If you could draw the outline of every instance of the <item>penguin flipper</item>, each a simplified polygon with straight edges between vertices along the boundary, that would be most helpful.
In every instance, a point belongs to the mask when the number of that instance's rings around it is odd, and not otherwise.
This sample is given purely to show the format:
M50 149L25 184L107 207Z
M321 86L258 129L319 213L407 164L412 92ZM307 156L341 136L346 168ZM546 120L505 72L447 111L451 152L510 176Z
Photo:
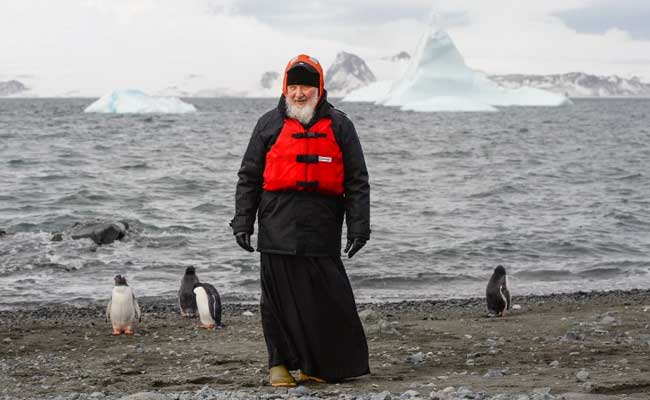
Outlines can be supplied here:
M506 302L505 310L511 310L512 305L510 292L509 291L506 285L504 285L502 289L502 291L504 298Z
M133 294L133 302L137 320L138 318L138 322L141 322L141 312L138 301L137 300L135 296L135 294Z
M185 316L185 315L181 302L182 290L179 290L178 293L178 304L181 316Z
M106 310L105 319L106 317L106 322L109 322L110 311L112 303L112 295L108 302Z
M221 304L220 297L217 292L214 298L214 319L217 327L221 327L222 325L221 316L222 318L222 309Z

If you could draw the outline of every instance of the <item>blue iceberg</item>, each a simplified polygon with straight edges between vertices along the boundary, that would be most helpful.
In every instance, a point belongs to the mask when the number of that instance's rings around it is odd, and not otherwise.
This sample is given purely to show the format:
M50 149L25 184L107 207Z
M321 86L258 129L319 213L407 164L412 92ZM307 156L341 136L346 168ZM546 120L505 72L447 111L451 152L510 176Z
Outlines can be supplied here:
M99 99L88 106L83 112L90 113L170 113L176 114L196 112L196 108L191 104L186 103L175 97L162 97L150 96L139 90L117 90L103 96Z

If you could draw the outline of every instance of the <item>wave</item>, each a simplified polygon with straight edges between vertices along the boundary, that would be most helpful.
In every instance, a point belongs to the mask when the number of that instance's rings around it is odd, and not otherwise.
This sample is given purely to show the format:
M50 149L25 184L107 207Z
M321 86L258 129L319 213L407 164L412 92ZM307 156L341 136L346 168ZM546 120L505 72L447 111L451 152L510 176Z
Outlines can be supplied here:
M379 277L354 275L350 277L355 287L366 288L378 288L385 287L393 289L420 287L430 285L476 282L483 282L486 278L464 274L449 274L433 272L434 273L421 273L411 276L389 276Z
M141 163L123 165L118 167L119 169L128 170L139 170L150 169L150 168L147 162L139 162Z

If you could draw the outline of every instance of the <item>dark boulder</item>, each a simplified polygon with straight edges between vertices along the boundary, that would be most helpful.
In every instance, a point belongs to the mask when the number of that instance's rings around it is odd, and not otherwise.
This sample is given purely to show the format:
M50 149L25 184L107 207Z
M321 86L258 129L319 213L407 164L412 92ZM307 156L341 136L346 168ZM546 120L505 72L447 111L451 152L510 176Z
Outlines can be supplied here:
M108 244L112 243L116 240L120 240L124 238L129 227L128 223L124 221L119 221L119 222L85 224L77 224L73 229L71 236L74 239L90 238L94 242L99 245Z

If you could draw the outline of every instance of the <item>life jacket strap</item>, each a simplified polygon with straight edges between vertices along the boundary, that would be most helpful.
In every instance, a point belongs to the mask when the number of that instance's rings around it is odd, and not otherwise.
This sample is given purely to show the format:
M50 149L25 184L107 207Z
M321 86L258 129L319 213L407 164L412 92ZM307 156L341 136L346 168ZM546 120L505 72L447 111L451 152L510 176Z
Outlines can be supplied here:
M299 187L303 187L309 190L310 189L316 189L318 186L318 181L296 181L296 186Z
M304 132L300 133L293 133L291 137L299 139L310 138L322 138L327 137L327 133L307 132Z

